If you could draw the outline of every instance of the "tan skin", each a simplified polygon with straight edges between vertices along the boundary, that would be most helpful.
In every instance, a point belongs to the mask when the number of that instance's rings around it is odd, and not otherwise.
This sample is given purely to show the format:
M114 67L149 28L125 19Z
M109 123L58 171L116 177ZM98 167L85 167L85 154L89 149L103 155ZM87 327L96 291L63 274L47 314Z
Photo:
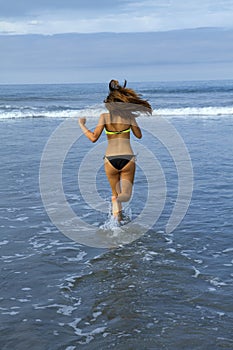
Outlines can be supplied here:
M135 171L135 159L133 158L125 165L121 171L114 168L107 158L105 158L105 171L112 190L112 194L113 198L117 198L117 202L113 206L113 213L120 220L122 216L118 213L121 212L121 202L127 202L131 197ZM139 139L142 137L141 130L134 117L131 117L127 120L118 115L111 114L111 118L109 113L104 113L100 115L98 123L93 132L87 129L86 124L86 118L79 118L79 125L86 136L90 141L95 142L98 140L105 126L107 130L116 131L124 130L130 128L135 136ZM133 155L133 151L130 144L130 133L114 134L107 134L108 144L106 151L106 156L117 155Z

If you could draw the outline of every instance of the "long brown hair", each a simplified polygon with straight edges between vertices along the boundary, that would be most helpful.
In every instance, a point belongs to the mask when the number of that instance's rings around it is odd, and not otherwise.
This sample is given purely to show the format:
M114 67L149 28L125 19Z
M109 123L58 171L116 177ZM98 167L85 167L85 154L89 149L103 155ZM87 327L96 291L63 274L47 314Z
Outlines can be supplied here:
M128 118L131 116L137 117L141 114L152 114L152 108L150 104L147 100L142 99L141 96L132 89L126 87L127 82L126 79L122 87L117 80L111 80L109 83L109 89L110 91L107 97L104 101L107 109L112 113L117 114L123 117Z

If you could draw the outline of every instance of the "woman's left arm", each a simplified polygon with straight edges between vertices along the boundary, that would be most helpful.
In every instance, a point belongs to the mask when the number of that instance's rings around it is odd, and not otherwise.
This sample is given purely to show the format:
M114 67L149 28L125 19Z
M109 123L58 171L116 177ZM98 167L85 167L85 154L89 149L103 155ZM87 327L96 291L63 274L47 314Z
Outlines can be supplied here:
M141 139L142 135L141 130L137 123L135 118L131 116L131 128L134 135L139 139Z
M94 143L95 142L98 140L104 128L105 122L104 114L101 114L97 125L94 131L93 132L88 129L85 124L86 122L86 118L79 118L79 123L80 127L85 135L90 141Z

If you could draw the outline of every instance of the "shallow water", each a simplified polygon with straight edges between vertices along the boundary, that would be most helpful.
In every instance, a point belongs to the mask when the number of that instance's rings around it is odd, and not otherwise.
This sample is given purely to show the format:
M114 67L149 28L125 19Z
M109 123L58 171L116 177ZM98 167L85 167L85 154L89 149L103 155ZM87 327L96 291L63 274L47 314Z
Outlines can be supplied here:
M232 189L232 132L233 121L231 117L207 118L174 118L170 120L183 138L192 158L194 174L194 189L191 203L185 218L171 234L165 234L165 227L175 201L177 180L175 176L174 166L160 146L156 148L157 156L163 166L166 177L168 189L165 207L157 223L144 235L132 243L113 249L100 249L83 246L68 239L52 224L43 206L40 195L38 174L41 155L49 136L62 120L36 119L1 121L1 170L0 174L1 206L0 212L1 222L1 289L0 304L1 322L0 345L3 350L13 349L18 350L33 348L35 350L62 349L66 350L85 349L175 349L233 349L232 329L233 315L232 294L233 290ZM80 159L74 148L64 166L64 186L67 197L74 209L89 220L100 226L107 222L108 214L97 215L87 207L79 207L80 200L75 175ZM142 171L138 168L133 199L129 206L133 216L142 209L144 183ZM103 168L99 170L98 191L106 200L111 194L106 191ZM144 144L154 147L153 141L148 137L143 139Z

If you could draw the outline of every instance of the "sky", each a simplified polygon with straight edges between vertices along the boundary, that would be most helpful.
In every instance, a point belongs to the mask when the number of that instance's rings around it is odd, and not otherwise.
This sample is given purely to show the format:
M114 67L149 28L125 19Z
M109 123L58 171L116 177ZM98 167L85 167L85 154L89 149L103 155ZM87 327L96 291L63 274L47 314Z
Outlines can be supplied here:
M34 0L0 0L0 43L1 47L0 64L0 83L77 82L102 81L115 74L129 75L131 80L135 81L159 79L164 80L179 80L208 79L233 78L232 40L233 24L233 0L144 0L140 1L130 0ZM108 33L104 40L103 33ZM34 66L30 60L34 59Z
M0 0L0 33L4 34L8 33L23 34L35 33L40 34L51 34L77 32L82 33L111 32L137 32L160 31L201 27L232 27L233 4L233 0L144 0L140 1L130 0L63 0L39 0L35 1L29 0Z

